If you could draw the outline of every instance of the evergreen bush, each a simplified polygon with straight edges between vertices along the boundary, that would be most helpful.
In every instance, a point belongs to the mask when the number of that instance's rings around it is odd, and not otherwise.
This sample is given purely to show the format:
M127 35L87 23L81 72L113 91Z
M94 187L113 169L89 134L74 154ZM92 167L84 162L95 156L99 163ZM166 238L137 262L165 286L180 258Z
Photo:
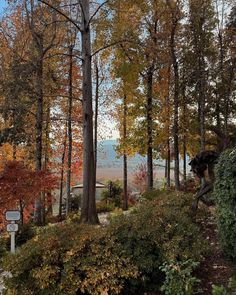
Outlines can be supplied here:
M5 255L6 255L7 251L7 243L8 237L4 236L1 236L0 239L0 264L2 260Z
M236 263L236 149L227 150L222 153L217 164L215 168L215 174L214 197L216 205L216 211L217 221L219 232L221 244L224 250L226 255L229 257Z
M16 246L18 247L22 245L35 236L36 232L35 228L31 223L27 223L23 225L19 225L19 229L16 234Z
M163 263L170 260L184 261L190 259L197 261L201 261L202 255L208 253L208 246L201 236L199 228L192 220L190 213L190 208L192 201L191 195L171 193L163 194L162 196L153 201L140 205L128 215L121 215L111 220L111 223L108 229L116 239L117 243L121 247L121 251L125 253L128 257L132 257L132 263L137 266L140 276L137 278L126 281L124 294L143 294L146 292L156 291L162 284L164 279L164 275L160 268Z
M188 260L179 262L174 260L164 263L165 264L159 268L166 274L165 278L165 282L161 288L165 295L191 295L199 293L200 289L198 287L200 280L196 278L193 274L194 269L200 264L195 262L190 259Z

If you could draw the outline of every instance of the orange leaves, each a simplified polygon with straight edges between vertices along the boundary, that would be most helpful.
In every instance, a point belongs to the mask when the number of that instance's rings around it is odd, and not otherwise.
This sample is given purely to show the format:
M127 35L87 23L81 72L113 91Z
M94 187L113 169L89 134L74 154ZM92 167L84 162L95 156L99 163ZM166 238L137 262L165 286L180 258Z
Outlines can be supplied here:
M56 180L54 176L49 173L45 171L34 171L25 166L22 162L14 161L8 161L0 175L0 203L1 213L8 209L19 209L22 211L26 208L30 209L35 199L43 192L47 192L54 188L56 184Z

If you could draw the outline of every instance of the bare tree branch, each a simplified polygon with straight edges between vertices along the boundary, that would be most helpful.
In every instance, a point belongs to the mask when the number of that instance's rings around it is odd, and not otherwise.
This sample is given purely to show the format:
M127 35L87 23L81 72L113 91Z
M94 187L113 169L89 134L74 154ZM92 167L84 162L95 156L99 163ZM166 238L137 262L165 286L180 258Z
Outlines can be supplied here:
M63 53L54 53L56 54L49 55L45 57L45 59L49 59L57 56L67 56L68 58L69 54ZM79 56L75 54L72 55L72 56L77 58L81 60L82 61L84 60Z
M113 46L118 45L125 42L131 42L133 41L125 40L117 40L119 41L115 41L104 46L100 48L93 53L92 53L91 57L92 55L92 57L101 51L108 48Z
M40 0L38 1L46 5L52 9L54 10L65 18L69 21L81 32L81 29L77 22L75 21L68 16L63 12L50 4L43 0Z
M106 1L99 5L98 7L92 15L89 20L89 24L88 22L89 25L93 19L101 8L111 0L106 0Z
M44 97L55 98L67 98L70 96L66 95L57 94L59 95L53 95L47 94L49 95L44 95ZM82 99L75 97L73 97L73 100L78 101L80 101L82 104ZM82 92L82 89L81 90Z

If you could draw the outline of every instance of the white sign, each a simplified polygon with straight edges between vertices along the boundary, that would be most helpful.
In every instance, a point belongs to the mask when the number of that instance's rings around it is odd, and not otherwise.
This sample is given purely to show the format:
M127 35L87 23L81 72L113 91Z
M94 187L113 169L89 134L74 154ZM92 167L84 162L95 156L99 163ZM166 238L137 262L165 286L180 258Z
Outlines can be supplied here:
M14 210L10 210L12 211L6 211L5 213L5 217L7 221L17 221L21 219L21 216L20 211Z
M10 232L14 232L18 231L18 224L12 223L11 224L7 224L7 231Z

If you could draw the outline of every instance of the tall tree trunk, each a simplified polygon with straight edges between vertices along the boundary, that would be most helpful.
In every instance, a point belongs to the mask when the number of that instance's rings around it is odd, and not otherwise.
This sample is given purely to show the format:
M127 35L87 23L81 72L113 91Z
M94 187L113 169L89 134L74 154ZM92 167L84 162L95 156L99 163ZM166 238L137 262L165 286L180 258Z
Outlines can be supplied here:
M95 166L94 168L95 172L95 180L96 182L97 166L97 154L98 138L97 140L98 134L98 112L99 94L99 73L98 64L96 60L95 65L96 88L95 93L95 109L94 126L94 154L95 160L94 158Z
M21 198L19 201L20 212L21 220L21 224L23 227L24 223L24 208L23 201Z
M44 161L44 169L47 170L49 161L50 154L49 156L50 140L49 136L50 134L50 106L48 106L46 112L46 118L45 135L45 144Z
M185 75L183 75L183 78L182 78L184 82L182 89L182 104L183 112L182 117L183 131L182 129L183 137L183 175L184 185L185 191L186 189L187 171L187 150L187 112L187 107L186 92L185 79Z
M59 219L61 222L62 218L62 211L63 197L63 193L64 175L64 167L66 151L67 141L67 124L65 127L65 135L63 145L63 149L61 161L61 169L60 186L59 203Z
M147 106L146 104L147 112L146 117L147 123L147 190L152 190L153 188L153 120L152 116L153 108L153 97L152 99L153 91L153 66L152 66L148 69L147 76Z
M221 130L221 121L220 116L221 108L220 104L221 106L221 101L220 94L218 93L216 93L216 102L215 109L216 125L218 130ZM217 137L217 151L221 152L220 151L221 149L221 145L222 141L218 135Z
M72 131L72 118L73 98L73 45L69 46L69 76L68 74L69 82L69 86L68 107L68 118L67 122L68 126L67 128L68 146L68 151L67 170L66 193L66 214L68 214L71 210L71 175L72 155L72 142L73 138Z
M227 148L229 143L229 132L228 128L229 122L230 104L229 106L230 99L230 95L234 84L235 76L236 59L235 57L232 61L232 65L230 67L229 72L229 76L226 82L226 79L224 79L224 82L226 86L224 97L224 127L224 136L225 140L224 144L224 148Z
M42 169L42 144L43 122L43 56L42 51L43 53L42 47L41 49L37 49L39 50L39 54L38 59L36 66L36 89L37 101L36 122L36 169L39 171L43 170ZM35 222L39 225L43 224L42 223L42 198L41 193L39 197L36 201L35 204ZM41 42L43 41L40 38ZM42 43L41 46L43 46Z
M171 40L171 44L170 42L171 50L172 61L174 72L174 122L173 129L174 147L174 151L175 163L174 172L175 186L176 190L180 190L179 169L179 72L178 63L176 55L176 48L175 39L177 24L178 21L174 13L172 16L172 21Z
M186 157L187 153L186 142L186 135L184 135L183 138L183 174L184 186L186 189L187 173L187 161Z
M171 184L170 170L171 160L170 142L170 122L171 118L170 111L171 106L170 105L170 96L171 72L171 65L169 65L168 70L168 91L166 99L167 111L167 148L167 178L166 176L167 183L167 187L170 188Z
M33 42L34 47L33 54L37 54L34 56L35 76L35 90L37 102L36 109L36 154L35 158L36 166L36 170L41 171L42 169L43 145L43 107L44 103L43 90L43 68L44 56L53 46L54 41L56 34L56 30L54 25L54 30L50 32L52 36L50 43L45 49L44 44L44 37L47 31L45 31L49 24L44 24L44 29L42 29L41 24L37 25L38 23L38 13L40 9L38 1L32 0L24 0L22 2L24 6L25 10L26 18L32 36ZM42 193L39 198L35 202L35 208L34 221L40 225L43 221L45 217L44 214L45 210L42 206ZM52 23L56 24L56 21Z
M82 55L83 61L82 65L83 77L83 192L81 214L81 223L87 223L96 224L99 222L96 210L95 189L94 149L93 134L93 120L92 97L92 85L91 56L91 48L90 29L90 25L89 21L90 17L89 12L89 0L85 0L81 2L82 10L82 22L83 27L81 32L82 38Z
M123 140L124 144L123 163L123 181L124 199L124 204L123 206L124 210L128 210L128 182L127 163L127 153L126 149L127 131L127 97L128 96L124 95L123 104Z
M216 93L216 106L215 110L216 114L216 121L217 129L220 130L221 128L221 120L220 116L222 109L221 111L222 105L222 101L224 101L224 94L225 92L222 93L222 87L223 89L225 84L224 77L224 60L225 54L223 43L223 34L222 36L223 28L223 24L220 19L219 8L219 4L217 0L216 2L217 22L218 33L219 51L219 67L221 80L221 84L219 93ZM217 137L217 145L219 152L221 148L221 141L218 135Z
M200 126L200 150L203 151L205 150L205 94L204 85L205 83L204 78L201 77L200 80L199 98L199 108ZM203 72L201 75L203 76Z
M45 145L44 162L44 169L47 170L48 168L49 160L50 154L49 156L50 141L50 137L49 139L50 133L50 106L47 107L46 118L45 135ZM44 201L46 198L47 209L47 213L52 213L52 196L50 192L46 192L46 197L44 197ZM45 216L45 209L46 207L44 205L44 218ZM43 223L44 225L45 223L45 219Z
M171 157L170 148L170 141L168 138L167 143L167 186L169 189L171 185L170 170Z

